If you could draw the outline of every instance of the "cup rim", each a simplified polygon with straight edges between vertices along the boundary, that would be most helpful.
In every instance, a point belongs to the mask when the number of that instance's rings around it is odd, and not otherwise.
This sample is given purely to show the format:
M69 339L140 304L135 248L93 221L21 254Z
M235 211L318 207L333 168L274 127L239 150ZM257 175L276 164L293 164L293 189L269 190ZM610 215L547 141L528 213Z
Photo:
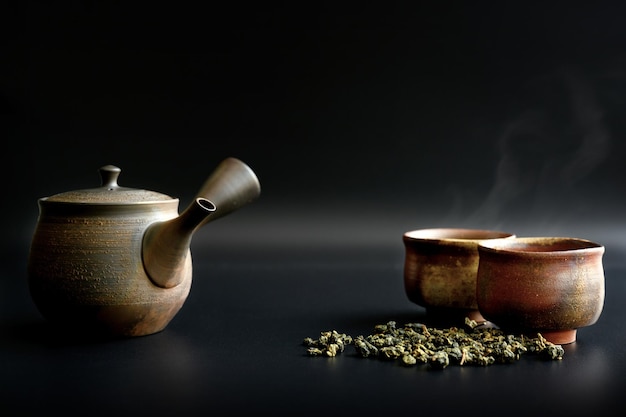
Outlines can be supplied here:
M605 249L603 245L587 239L575 237L559 236L528 236L524 237L516 237L509 239L498 239L481 242L478 245L479 251L495 253L526 254L536 256L552 256L567 253L585 251L599 251L604 252Z
M425 241L436 242L445 241L452 242L456 241L461 242L465 242L504 239L515 237L515 234L498 230L471 228L464 228L444 227L442 228L425 228L408 231L403 234L403 239L411 241Z

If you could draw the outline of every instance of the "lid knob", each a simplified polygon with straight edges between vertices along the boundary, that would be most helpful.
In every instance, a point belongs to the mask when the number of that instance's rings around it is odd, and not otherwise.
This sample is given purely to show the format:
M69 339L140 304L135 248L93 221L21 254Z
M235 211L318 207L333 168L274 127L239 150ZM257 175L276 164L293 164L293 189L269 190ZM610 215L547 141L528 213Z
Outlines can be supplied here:
M119 167L112 165L105 165L99 169L100 174L101 178L101 183L102 187L105 187L109 189L113 189L118 188L117 180L121 171Z

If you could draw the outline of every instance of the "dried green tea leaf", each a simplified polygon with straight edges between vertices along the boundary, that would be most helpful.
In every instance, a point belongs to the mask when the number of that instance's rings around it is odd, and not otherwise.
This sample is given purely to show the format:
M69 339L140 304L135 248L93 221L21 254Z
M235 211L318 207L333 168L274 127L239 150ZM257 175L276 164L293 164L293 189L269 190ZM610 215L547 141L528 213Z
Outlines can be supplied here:
M427 364L434 369L444 369L450 365L467 366L465 365L486 366L498 363L504 364L517 362L523 354L534 354L550 360L561 360L564 354L563 346L550 343L539 333L533 338L508 334L497 328L482 326L473 320L465 318L465 328L452 327L445 329L430 328L420 323L408 323L399 328L395 321L375 325L372 334L366 336L360 335L353 338L345 333L340 333L335 330L321 332L318 340L308 337L302 340L310 356L324 356L333 357L343 352L347 345L353 345L357 354L364 358L376 358L388 361L400 360L403 365L410 366L421 364Z

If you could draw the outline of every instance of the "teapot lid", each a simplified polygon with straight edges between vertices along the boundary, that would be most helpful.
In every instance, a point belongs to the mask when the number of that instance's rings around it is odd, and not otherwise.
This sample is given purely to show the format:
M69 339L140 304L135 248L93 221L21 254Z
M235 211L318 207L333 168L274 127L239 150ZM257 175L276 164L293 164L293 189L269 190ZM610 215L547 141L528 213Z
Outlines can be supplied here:
M54 195L46 198L45 200L50 201L67 203L98 204L129 204L160 201L167 200L173 200L173 198L167 195L153 191L123 187L119 186L117 182L121 169L113 165L105 165L99 169L101 180L101 186L97 188L70 191Z

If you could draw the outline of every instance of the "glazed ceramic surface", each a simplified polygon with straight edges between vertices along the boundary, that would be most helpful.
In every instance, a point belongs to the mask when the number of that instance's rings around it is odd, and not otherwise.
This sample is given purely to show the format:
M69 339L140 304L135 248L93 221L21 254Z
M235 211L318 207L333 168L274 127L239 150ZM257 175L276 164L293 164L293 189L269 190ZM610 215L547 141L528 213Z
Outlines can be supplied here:
M605 284L602 260L604 247L588 240L564 237L526 237L494 242L484 242L479 245L480 259L477 278L477 301L480 312L487 320L504 329L533 334L539 332L551 342L561 344L571 343L576 340L577 329L596 323L602 312L605 295Z
M483 320L479 313L476 298L476 277L479 259L477 247L479 242L492 239L508 238L515 235L505 232L488 230L457 228L434 228L409 231L402 236L405 248L404 281L406 294L411 301L426 308L429 312L446 313L465 315L478 321Z
M257 198L260 192L258 180L250 168L236 158L228 158L220 164L206 182L192 203L179 216L177 199L157 192L118 186L117 180L121 170L111 165L100 168L101 187L67 192L39 199L39 215L28 258L28 284L33 301L46 318L76 331L104 331L111 334L125 336L139 336L162 331L182 306L190 291L192 275L192 261L189 247L192 236L198 228L209 221L225 215Z

